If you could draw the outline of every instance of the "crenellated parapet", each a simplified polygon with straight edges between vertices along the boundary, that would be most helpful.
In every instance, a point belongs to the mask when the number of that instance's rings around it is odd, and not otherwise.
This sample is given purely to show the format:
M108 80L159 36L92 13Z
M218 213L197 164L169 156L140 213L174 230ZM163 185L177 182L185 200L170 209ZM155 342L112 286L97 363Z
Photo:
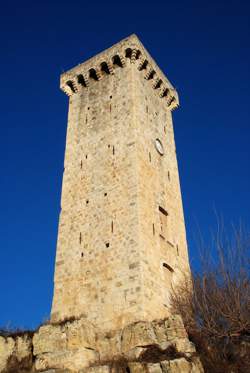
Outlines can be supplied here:
M143 75L144 79L148 81L152 88L158 96L166 102L167 107L171 110L173 110L179 106L179 100L177 92L159 68L153 59L146 50L135 35L131 35L131 36L123 40L112 47L61 75L60 88L69 96L82 92L89 87L92 83L100 80L109 75L115 74L118 69L126 68L131 65L133 65L139 73Z

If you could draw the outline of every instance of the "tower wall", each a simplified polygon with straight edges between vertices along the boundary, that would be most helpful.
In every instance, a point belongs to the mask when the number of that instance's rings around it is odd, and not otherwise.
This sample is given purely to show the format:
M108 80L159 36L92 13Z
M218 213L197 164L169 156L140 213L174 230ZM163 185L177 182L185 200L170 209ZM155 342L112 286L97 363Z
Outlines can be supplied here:
M178 96L169 82L164 76L134 35L63 75L61 79L61 88L70 96L66 148L56 260L54 294L51 318L55 321L82 315L102 329L117 329L133 321L152 319L166 316L169 311L168 289L180 279L180 274L189 270L183 215L171 115L171 110L178 105ZM161 140L164 151L163 156L156 150L155 139Z

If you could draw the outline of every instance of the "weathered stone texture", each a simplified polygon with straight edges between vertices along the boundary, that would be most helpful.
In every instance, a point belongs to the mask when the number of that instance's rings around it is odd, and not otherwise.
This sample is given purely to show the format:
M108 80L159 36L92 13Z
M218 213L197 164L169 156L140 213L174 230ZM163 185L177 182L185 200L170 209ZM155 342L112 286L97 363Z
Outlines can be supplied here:
M179 316L173 316L169 319L150 322L141 321L133 323L122 329L106 333L101 330L95 329L84 319L77 320L56 325L44 325L33 335L33 340L27 336L15 338L8 338L0 337L0 373L32 373L37 372L58 373L150 373L180 372L185 373L201 373L203 370L199 360L196 356L195 349L191 342L187 338L183 324Z
M178 106L178 94L134 34L109 49L67 72L61 76L61 87L70 97L66 146L57 250L54 283L54 294L51 319L57 321L72 317L84 317L105 331L115 330L135 321L162 318L169 314L169 291L181 278L184 273L189 273L189 268L185 230L173 131L171 110ZM160 143L164 154L161 154Z

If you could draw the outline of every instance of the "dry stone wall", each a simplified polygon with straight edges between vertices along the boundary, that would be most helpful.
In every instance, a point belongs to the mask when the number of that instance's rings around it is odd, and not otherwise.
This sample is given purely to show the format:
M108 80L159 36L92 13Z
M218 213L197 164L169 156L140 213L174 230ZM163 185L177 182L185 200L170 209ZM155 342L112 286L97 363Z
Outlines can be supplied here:
M131 324L122 329L110 332L106 332L96 329L83 318L56 325L49 324L40 327L38 331L34 333L33 337L29 335L14 337L0 337L0 373L97 373L179 373L194 373L203 372L203 370L193 344L189 341L180 316L175 315L166 319L152 322L140 321Z

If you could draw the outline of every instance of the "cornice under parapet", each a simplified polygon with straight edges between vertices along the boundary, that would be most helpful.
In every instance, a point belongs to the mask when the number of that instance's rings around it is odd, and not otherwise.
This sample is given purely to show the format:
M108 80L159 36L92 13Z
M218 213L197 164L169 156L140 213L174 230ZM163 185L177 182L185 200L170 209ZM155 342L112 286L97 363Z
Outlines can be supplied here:
M139 72L143 74L144 78L151 83L152 88L160 98L164 99L169 110L173 110L179 106L179 100L177 92L149 54L135 34L132 35L86 61L69 70L61 75L60 83L60 87L69 97L89 87L92 81L100 81L105 75L114 75L117 68L124 68L129 64L134 64Z

